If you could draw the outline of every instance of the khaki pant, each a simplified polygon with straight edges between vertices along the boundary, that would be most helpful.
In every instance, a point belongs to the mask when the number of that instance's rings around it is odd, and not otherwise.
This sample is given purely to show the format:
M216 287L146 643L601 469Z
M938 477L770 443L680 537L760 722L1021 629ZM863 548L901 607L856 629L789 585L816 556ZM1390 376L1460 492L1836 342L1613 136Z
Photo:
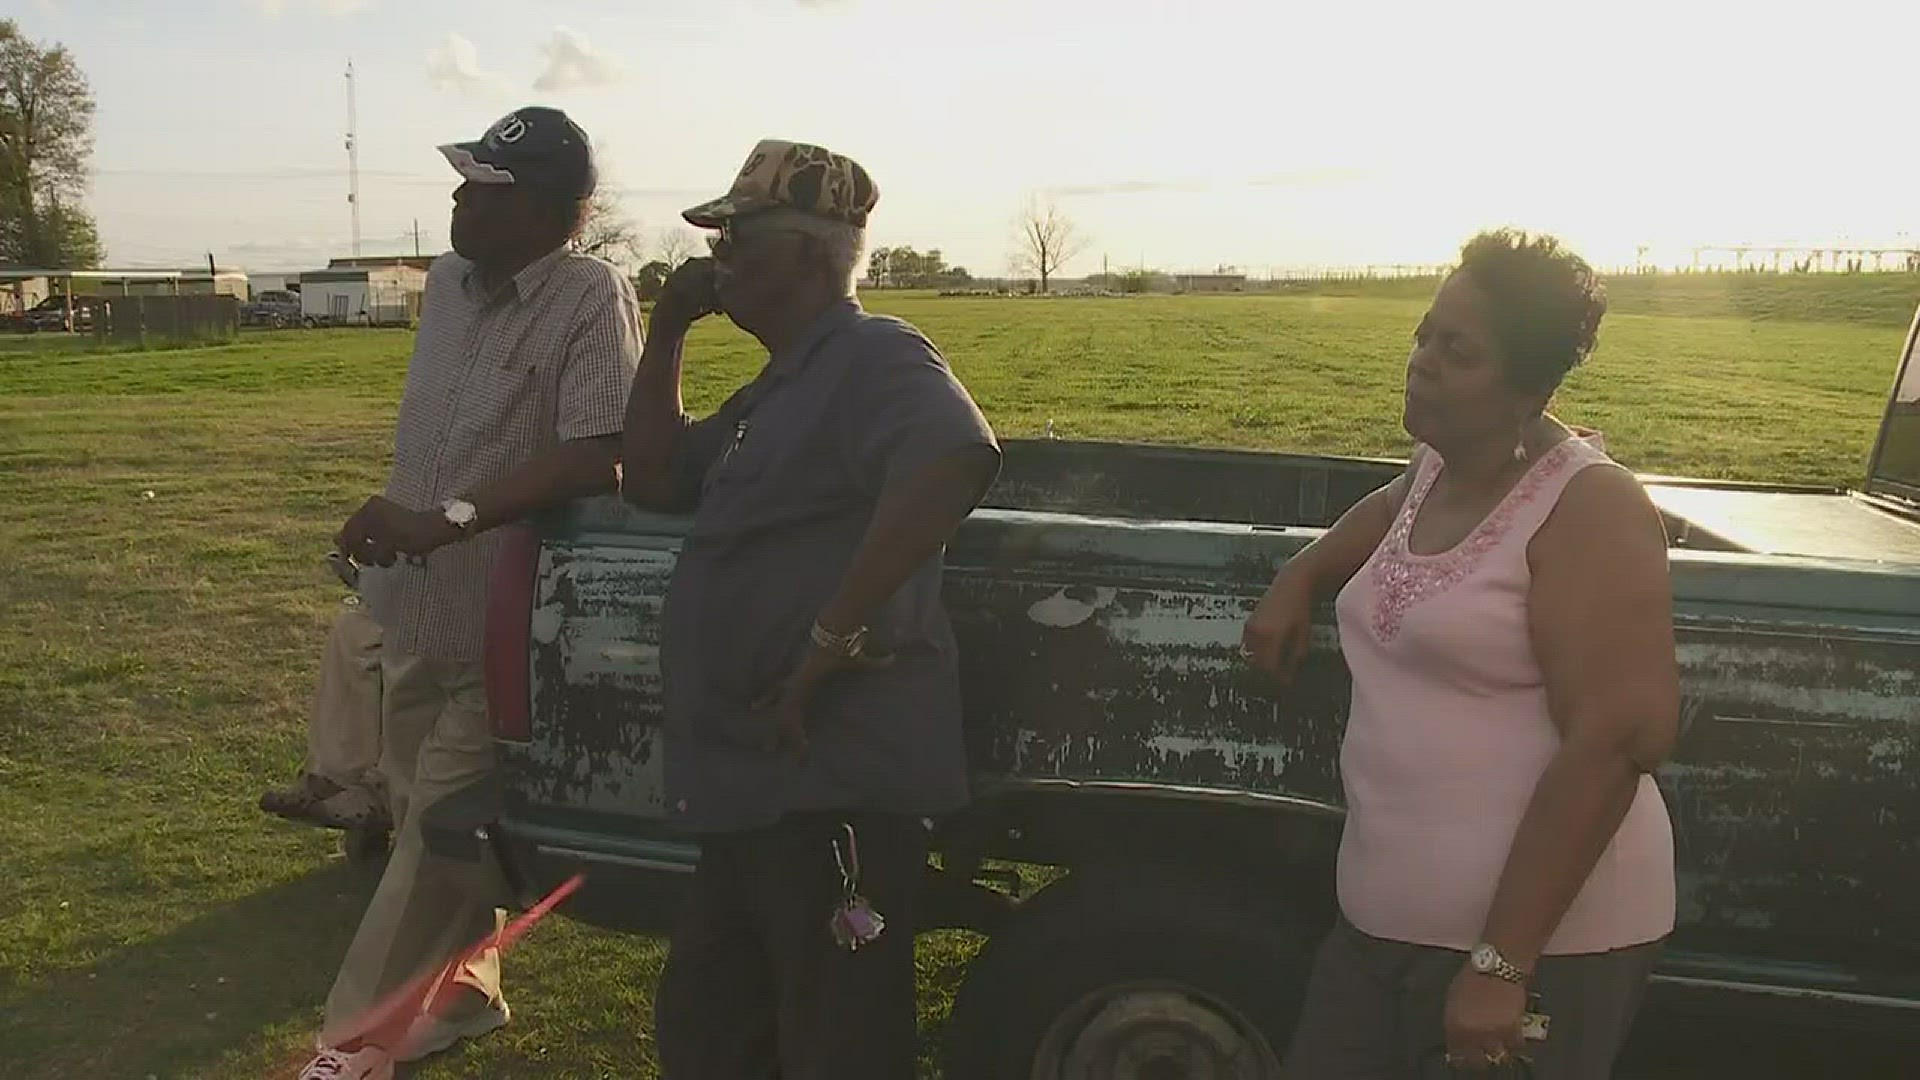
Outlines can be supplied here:
M333 1046L359 1035L369 1015L385 998L419 976L439 971L454 957L499 929L501 913L493 906L504 890L491 863L439 857L426 850L421 831L422 813L436 801L485 775L495 764L479 663L426 658L387 651L382 657L381 766L389 786L396 824L394 849L380 883L360 923L327 1002L322 1042ZM490 999L499 997L499 954L491 949L454 976L454 982L474 987Z
M348 597L337 616L324 647L320 676L309 720L306 771L348 788L362 786L378 793L381 788L378 767L381 751L382 672L381 667L381 628L356 597Z

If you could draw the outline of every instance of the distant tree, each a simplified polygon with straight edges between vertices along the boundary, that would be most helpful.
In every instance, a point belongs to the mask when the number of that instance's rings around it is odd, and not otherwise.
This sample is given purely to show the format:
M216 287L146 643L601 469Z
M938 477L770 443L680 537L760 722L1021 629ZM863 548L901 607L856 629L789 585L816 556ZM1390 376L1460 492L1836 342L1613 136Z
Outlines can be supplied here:
M663 261L656 259L646 263L636 271L633 282L638 300L650 302L658 298L666 280L673 268Z
M88 82L65 46L43 47L23 36L12 19L0 19L0 262L60 269L97 267L102 256L95 226L85 207L95 105Z
M704 243L699 235L684 227L667 227L656 230L653 251L653 260L664 263L670 272L701 251Z
M888 276L891 283L899 287L919 287L928 272L929 266L928 257L918 252L911 246L902 246L890 249L888 263Z
M637 224L625 214L617 196L610 188L600 187L591 198L583 225L572 241L576 251L603 259L619 267L630 267L642 258L640 234Z
M1038 195L1030 196L1014 223L1016 247L1011 261L1017 271L1037 279L1039 292L1048 292L1050 279L1065 263L1079 254L1086 247L1086 238L1051 199Z
M948 266L941 250L933 249L923 253L908 245L877 248L869 253L867 280L876 287L909 288L931 288L950 287L971 282L972 276L965 268Z
M952 275L952 269L947 264L942 252L937 249L931 249L922 256L920 275L922 287L931 287L947 282Z
M103 250L99 240L95 223L89 214L65 204L55 195L39 208L37 230L44 249L45 261L32 261L33 266L44 268L81 269L97 267L103 262Z

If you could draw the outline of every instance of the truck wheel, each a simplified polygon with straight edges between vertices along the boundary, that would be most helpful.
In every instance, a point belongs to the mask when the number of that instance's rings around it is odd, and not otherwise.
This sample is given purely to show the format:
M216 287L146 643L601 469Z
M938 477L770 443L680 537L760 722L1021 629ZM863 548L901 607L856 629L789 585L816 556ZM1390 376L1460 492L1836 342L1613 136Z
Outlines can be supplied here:
M383 828L349 828L342 831L342 849L348 864L360 870L378 870L383 867L389 854L390 832Z
M995 935L971 964L948 1027L945 1075L951 1080L1277 1080L1319 933L1301 920L1250 905L1234 908L1184 889L1137 904L1109 893L1099 908L1068 904Z

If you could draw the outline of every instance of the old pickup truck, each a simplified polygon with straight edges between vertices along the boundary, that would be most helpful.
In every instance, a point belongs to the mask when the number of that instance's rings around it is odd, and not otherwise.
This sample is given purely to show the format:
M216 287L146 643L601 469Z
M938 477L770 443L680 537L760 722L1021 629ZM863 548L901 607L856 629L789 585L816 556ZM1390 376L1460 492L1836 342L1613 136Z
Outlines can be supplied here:
M924 892L931 923L988 935L966 973L947 1032L945 1074L954 1080L1089 1077L1275 1078L1312 947L1329 920L1342 793L1335 763L1350 692L1329 612L1300 678L1282 691L1243 664L1236 650L1242 623L1276 567L1401 466L1397 461L1050 441L1010 443L1001 479L949 548L948 598L961 643L974 802L938 827ZM1650 1009L1708 1010L1892 1030L1920 1027L1920 362L1914 355L1920 319L1908 336L1864 487L1857 492L1647 477L1669 527L1684 711L1680 749L1659 777L1676 829L1681 922L1657 975ZM588 884L564 910L586 921L645 933L666 930L699 849L664 826L658 652L661 604L686 521L634 512L611 498L583 501L516 536L493 581L487 630L490 706L505 764L498 778L442 805L434 843L471 854L488 845L526 896L584 869Z

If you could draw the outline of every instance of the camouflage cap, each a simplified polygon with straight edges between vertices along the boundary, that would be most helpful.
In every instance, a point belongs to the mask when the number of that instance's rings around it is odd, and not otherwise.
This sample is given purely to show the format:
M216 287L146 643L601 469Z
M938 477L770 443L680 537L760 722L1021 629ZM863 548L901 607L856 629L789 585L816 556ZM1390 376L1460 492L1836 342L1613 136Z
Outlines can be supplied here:
M814 145L769 139L758 142L725 195L682 212L685 220L700 228L716 228L733 216L774 209L790 209L864 228L879 195L866 169L851 159Z

